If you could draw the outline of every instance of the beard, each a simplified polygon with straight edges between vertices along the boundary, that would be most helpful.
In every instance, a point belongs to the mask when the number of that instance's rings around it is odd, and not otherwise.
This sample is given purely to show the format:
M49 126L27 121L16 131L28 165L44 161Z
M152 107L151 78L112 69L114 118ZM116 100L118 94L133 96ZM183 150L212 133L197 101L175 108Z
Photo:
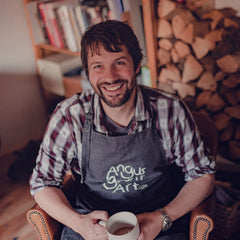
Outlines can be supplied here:
M128 81L124 79L118 79L111 83L112 84L106 83L100 83L97 85L97 89L96 93L99 95L100 99L110 107L119 107L123 105L129 100L136 85L136 79L133 79L132 82L133 83L131 87L127 87ZM126 87L126 89L123 94L116 95L112 96L106 96L102 91L102 86L107 85L113 85L115 84L122 84L126 86L122 86L123 87L127 86Z

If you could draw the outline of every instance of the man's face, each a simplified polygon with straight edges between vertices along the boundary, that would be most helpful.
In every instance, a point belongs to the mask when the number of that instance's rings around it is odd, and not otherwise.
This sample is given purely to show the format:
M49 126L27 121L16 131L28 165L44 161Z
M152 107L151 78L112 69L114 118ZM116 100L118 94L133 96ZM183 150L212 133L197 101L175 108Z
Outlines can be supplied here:
M103 47L99 47L99 52L92 55L91 51L89 51L88 56L88 63L89 79L92 86L94 90L99 96L108 106L113 107L117 107L121 106L128 101L136 85L136 74L134 70L134 66L133 61L126 48L122 46L122 52L107 52Z

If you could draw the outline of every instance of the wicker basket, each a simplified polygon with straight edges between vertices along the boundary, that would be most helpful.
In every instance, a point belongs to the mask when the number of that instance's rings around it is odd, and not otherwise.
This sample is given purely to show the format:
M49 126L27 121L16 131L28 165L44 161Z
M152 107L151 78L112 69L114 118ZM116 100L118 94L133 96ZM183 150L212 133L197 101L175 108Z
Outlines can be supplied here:
M235 204L230 207L227 207L219 203L217 203L216 207L215 226L215 234L223 239L228 239L230 238L239 231L240 223L240 201L237 201Z

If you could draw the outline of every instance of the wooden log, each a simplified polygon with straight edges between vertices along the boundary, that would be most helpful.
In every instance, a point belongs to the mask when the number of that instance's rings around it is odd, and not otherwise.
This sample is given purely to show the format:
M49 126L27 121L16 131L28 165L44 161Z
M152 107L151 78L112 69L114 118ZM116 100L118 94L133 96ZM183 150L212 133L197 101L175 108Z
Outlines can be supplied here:
M177 90L177 92L180 98L184 98L183 99L188 96L194 96L196 95L195 91L195 87L193 85L184 83L177 82L173 82L172 85L175 90Z
M168 39L162 39L164 38L160 39L158 43L159 47L167 51L170 51L173 46L172 42Z
M210 22L212 21L206 20L196 20L198 21L194 21L193 24L194 33L194 37L198 36L199 37L204 37L209 33L210 29Z
M221 142L225 142L228 141L232 139L234 134L234 128L232 124L230 124L226 127L228 128L224 128L221 134L220 139Z
M159 89L165 92L172 94L176 94L176 90L172 87L172 84L170 84L162 82L158 82L158 86L157 84L158 89Z
M231 117L228 115L222 112L217 114L216 113L213 117L213 120L216 126L219 131L228 127L231 123Z
M184 20L180 15L176 15L172 20L172 27L173 35L176 36L174 37L178 39L180 35L184 30L186 28L186 24Z
M178 63L179 61L179 57L175 48L172 48L170 52L171 58L173 62L174 63Z
M180 82L181 80L181 74L179 69L173 64L170 64L166 65L166 68L162 68L158 79L160 81L158 82L163 82L168 83L170 81L176 82Z
M211 56L216 59L219 59L231 53L236 52L236 45L233 38L228 38L224 37L222 41L218 42L215 49L212 53Z
M191 10L191 11L195 11L200 8L207 4L208 2L208 0L186 0L186 4L187 8Z
M163 18L165 17L175 9L176 9L176 5L173 1L165 0L160 0L162 1L158 1L158 6L157 11L159 18Z
M195 21L196 21L196 19L191 11L185 8L187 7L183 6L185 5L179 4L178 3L177 8L176 8L170 13L165 17L168 21L172 22L174 17L178 16L181 17L185 24L186 25L187 25L192 22Z
M227 8L223 8L219 10L224 16L225 17L231 17L236 16L236 15L238 11L237 10L230 7L225 7Z
M228 74L227 73L222 71L218 71L214 76L214 80L217 82L224 80L224 79Z
M218 24L219 22L224 16L221 12L215 9L213 10L208 12L202 15L202 19L210 19L212 20L211 25L211 29L214 30Z
M177 53L180 58L184 58L188 55L190 54L190 49L188 45L181 41L177 41L174 45L174 47Z
M223 29L217 29L219 30L214 30L210 32L205 35L205 39L207 39L215 43L222 41Z
M216 112L222 110L226 104L224 100L220 97L218 93L214 93L216 94L213 94L209 100L209 102L206 107L207 110L211 112Z
M240 140L240 124L238 124L237 126L236 124L235 134L235 138L236 140Z
M186 28L182 31L184 32L181 32L178 38L179 39L180 39L184 42L190 44L192 44L194 38L193 33L193 24L191 23L187 25Z
M232 75L234 74L231 74L228 76L229 77L222 81L222 83L223 85L229 88L233 88L237 87L237 86L240 82L240 76L238 74Z
M215 48L215 43L209 40L204 38L196 37L194 42L192 43L192 47L194 51L195 55L198 58L196 59L201 59L207 55L207 53Z
M235 106L230 107L226 107L224 110L224 112L231 116L233 118L240 119L240 104Z
M182 77L182 82L185 83L189 82L190 81L194 80L199 77L203 70L203 68L201 64L190 54L186 58L184 65Z
M237 93L238 94L236 90L234 89L231 90L223 93L223 96L226 98L227 102L233 106L238 104L240 102L240 98L239 100ZM239 90L238 92L240 92Z
M159 64L160 67L164 65L169 64L171 61L171 57L169 52L163 49L159 48L157 54L157 56Z
M228 54L221 58L216 61L217 64L219 68L225 72L230 73L234 73L238 71L239 67L238 63L234 57L233 56L233 55Z
M158 22L157 33L157 37L160 38L167 38L172 36L172 31L171 24L165 19L159 19Z
M208 71L205 71L202 75L197 82L197 87L203 90L209 90L213 92L216 92L217 86L217 84L213 77L212 72Z
M240 25L231 19L226 17L225 19L224 17L224 27L227 28L231 27L236 28L240 27L238 26Z
M207 105L211 96L212 96L212 92L210 91L202 91L196 98L195 107L198 109L203 107Z
M236 160L236 159L240 159L240 142L238 141L230 141L229 144L229 150L231 159Z
M210 55L209 55L205 57L200 60L201 65L203 66L205 70L209 71L214 72L217 70L216 60Z

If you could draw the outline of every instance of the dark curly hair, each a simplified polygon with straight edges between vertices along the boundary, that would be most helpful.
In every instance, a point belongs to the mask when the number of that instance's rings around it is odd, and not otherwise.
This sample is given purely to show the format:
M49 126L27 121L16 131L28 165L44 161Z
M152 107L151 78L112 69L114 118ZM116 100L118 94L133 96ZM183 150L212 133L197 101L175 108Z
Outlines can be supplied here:
M88 77L88 53L90 49L91 54L98 53L101 46L103 46L106 51L111 52L122 52L122 46L126 47L133 60L134 67L135 72L143 57L141 48L140 48L138 40L131 27L128 25L126 23L114 20L106 20L108 21L101 22L89 28L85 33L82 38L81 43L81 58L84 69Z

